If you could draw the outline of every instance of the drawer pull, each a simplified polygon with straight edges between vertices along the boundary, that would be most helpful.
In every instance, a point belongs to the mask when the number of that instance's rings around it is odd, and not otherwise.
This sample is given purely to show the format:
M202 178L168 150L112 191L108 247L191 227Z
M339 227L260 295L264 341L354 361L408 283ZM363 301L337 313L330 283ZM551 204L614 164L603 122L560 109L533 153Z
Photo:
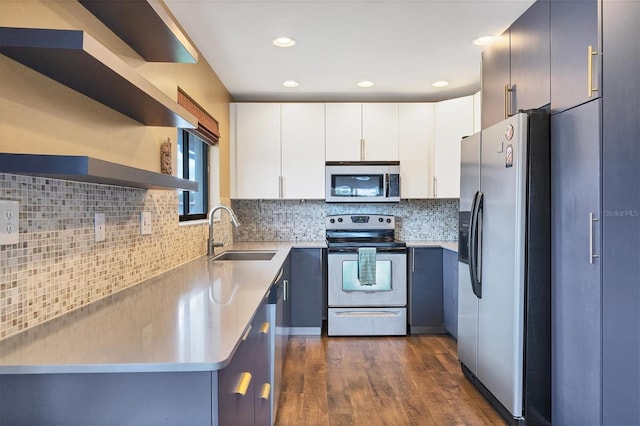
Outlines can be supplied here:
M266 400L268 400L270 396L271 385L268 383L264 383L262 386L260 394L260 398Z
M250 373L248 372L243 372L241 375L240 380L238 384L234 393L244 396L245 396L246 393L249 387L252 377Z
M268 322L264 322L260 328L260 333L267 334L269 333L270 327L270 323Z

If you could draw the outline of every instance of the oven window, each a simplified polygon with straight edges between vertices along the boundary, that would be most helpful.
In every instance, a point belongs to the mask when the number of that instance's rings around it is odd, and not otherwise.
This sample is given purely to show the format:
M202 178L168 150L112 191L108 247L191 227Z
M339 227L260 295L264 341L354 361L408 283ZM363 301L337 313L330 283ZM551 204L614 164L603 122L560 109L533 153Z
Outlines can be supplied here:
M381 174L369 174L365 175L332 175L332 182L331 195L338 197L342 196L349 197L376 197L383 196L384 192L384 176Z
M376 261L376 283L373 285L361 285L358 279L358 260L348 260L342 262L342 290L348 292L369 292L392 291L392 271L391 260L380 260Z

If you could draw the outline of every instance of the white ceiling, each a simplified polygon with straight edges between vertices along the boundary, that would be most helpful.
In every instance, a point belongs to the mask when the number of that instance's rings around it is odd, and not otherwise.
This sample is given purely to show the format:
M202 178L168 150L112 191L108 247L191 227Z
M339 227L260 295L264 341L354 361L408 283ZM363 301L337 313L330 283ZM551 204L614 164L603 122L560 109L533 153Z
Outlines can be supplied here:
M480 54L483 49L470 43L475 37L489 34L498 35L531 5L533 0L237 0L164 0L166 4L236 101L435 101L471 94L480 89ZM284 35L297 39L297 44L289 49L272 46L272 39ZM431 82L446 79L452 83L446 88L433 88ZM370 88L358 88L355 83L361 80L372 80L376 85ZM286 80L297 80L301 85L296 88L284 88L281 83Z

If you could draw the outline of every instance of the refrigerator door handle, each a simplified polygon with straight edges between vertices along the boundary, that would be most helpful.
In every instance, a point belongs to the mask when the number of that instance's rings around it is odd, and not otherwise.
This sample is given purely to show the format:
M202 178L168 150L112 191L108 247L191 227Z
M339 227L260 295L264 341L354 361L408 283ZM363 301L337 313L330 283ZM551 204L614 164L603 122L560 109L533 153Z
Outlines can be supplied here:
M469 256L471 283L473 292L478 298L482 298L481 278L482 267L481 263L482 257L482 220L483 198L483 193L479 191L475 195L473 200L471 217L469 247L470 256Z
M475 206L477 197L475 193L473 198L471 207L470 211L469 232L468 246L469 256L469 271L470 281L473 282L473 272L475 260L474 259L475 255L474 250L474 241L475 237L474 233L475 213ZM473 290L473 284L472 287Z

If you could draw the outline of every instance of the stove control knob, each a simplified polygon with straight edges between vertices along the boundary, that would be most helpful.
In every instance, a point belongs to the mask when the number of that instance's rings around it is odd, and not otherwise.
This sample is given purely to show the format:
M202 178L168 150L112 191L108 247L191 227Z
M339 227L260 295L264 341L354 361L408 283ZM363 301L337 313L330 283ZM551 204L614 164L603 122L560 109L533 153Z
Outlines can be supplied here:
M330 223L333 223L331 224L335 223L335 219L331 218L333 219L330 219Z
M379 222L383 222L385 220L383 218L379 218Z
M338 222L341 222L339 223L343 222L343 219L342 218L338 218Z
M386 221L387 223L391 223L391 219L387 218L389 219L386 219Z

